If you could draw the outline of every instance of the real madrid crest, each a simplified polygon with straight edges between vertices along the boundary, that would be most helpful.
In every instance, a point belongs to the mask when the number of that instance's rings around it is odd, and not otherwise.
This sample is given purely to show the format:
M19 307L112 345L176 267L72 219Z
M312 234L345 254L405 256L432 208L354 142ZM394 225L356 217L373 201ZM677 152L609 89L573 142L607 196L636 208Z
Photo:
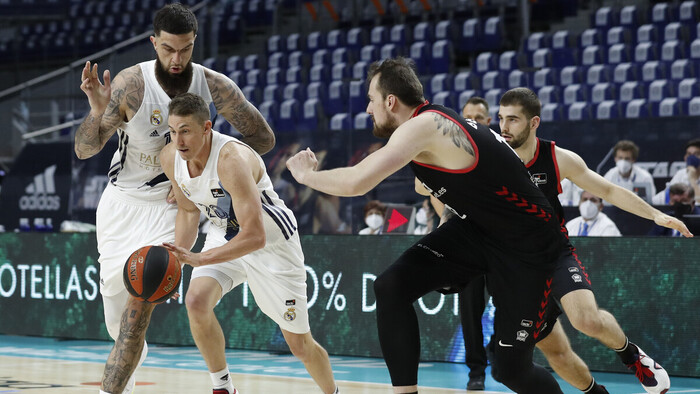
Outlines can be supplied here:
M156 109L154 109L150 118L150 123L155 126L159 126L163 122L163 118L160 110Z
M285 312L283 316L286 321L291 321L295 320L296 316L295 308L288 308L286 312Z
M192 196L191 195L191 194L187 188L186 188L184 184L180 184L180 187L184 194L188 197Z

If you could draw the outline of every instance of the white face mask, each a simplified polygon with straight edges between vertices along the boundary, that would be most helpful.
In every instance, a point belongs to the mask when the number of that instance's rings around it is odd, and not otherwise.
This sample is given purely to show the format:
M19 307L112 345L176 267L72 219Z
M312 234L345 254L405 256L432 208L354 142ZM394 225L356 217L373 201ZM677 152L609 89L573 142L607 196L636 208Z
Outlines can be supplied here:
M425 209L424 208L420 208L417 212L415 218L417 224L423 226L427 225L427 214Z
M589 200L588 200L581 203L579 207L580 213L582 217L586 220L590 220L594 219L597 215L599 211L598 205Z
M627 174L631 171L632 167L632 162L627 160L619 160L616 162L616 166L620 174Z
M365 222L371 229L376 231L376 230L380 229L383 224L384 221L382 216L378 214L370 214L365 218Z

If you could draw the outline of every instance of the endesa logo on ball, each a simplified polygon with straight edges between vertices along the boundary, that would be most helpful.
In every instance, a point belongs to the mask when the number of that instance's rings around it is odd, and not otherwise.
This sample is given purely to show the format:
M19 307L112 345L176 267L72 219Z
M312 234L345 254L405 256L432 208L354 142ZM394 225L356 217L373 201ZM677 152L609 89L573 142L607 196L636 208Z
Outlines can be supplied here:
M56 189L54 177L57 166L52 164L39 174L35 175L32 182L25 189L25 194L19 200L19 208L24 211L31 210L49 211L50 210L56 211L60 209L60 196L56 195Z

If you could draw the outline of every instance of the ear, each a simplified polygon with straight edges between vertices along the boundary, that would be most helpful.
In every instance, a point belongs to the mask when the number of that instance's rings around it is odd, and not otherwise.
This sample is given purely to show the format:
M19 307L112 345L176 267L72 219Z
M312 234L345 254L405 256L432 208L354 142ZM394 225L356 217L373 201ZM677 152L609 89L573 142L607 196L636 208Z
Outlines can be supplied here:
M539 127L540 123L541 120L539 116L533 116L533 117L530 121L530 128L535 130Z
M206 134L211 132L213 124L212 124L211 120L206 120L204 124L204 132L205 136Z
M154 36L150 36L150 40L153 45L154 49L158 49L156 47L156 37Z
M388 108L390 111L393 110L396 105L397 101L397 98L393 94L389 94L386 99L386 104Z

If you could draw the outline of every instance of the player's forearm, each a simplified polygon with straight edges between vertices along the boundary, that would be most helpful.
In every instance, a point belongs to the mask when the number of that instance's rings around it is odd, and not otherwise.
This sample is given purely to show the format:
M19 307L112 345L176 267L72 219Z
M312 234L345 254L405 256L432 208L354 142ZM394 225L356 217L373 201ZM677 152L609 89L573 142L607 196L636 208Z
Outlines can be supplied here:
M366 179L362 179L360 174L358 174L355 166L321 171L310 171L306 173L301 183L313 189L327 194L344 197L360 196L366 194L376 186L372 181Z
M196 210L188 211L180 208L176 216L175 233L175 245L185 248L189 250L193 247L198 235L200 211Z
M205 252L201 253L201 265L208 265L231 261L249 254L264 247L266 240L264 230L258 231L250 231L246 232L242 231L225 244L219 247L213 248Z
M248 145L261 155L271 151L275 144L275 137L273 132L267 123L260 114L260 120L257 127L252 128L247 133L243 135L242 141Z
M75 144L74 149L77 156L81 160L89 158L100 152L105 143L101 140L100 125L102 120L103 114L99 114L91 112L86 117L77 130L75 134Z
M647 219L654 220L654 216L663 213L651 206L634 193L621 187L613 187L607 195L602 196L605 200L626 211L636 215Z

